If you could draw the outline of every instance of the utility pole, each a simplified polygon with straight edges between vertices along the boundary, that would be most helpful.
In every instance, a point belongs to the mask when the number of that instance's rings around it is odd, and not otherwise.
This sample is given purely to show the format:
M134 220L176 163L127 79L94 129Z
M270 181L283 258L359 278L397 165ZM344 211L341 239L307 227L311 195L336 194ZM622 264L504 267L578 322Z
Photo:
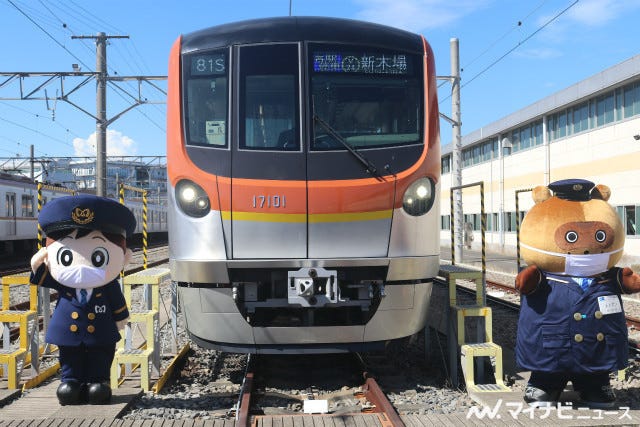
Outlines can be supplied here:
M460 88L459 45L459 40L453 37L450 41L452 100L452 116L453 121L452 126L453 147L452 154L452 187L458 187L462 186L462 156L461 123ZM455 226L457 234L455 237L456 247L456 263L461 262L462 258L464 226L462 204L462 189L456 189L454 197L454 211L452 214L456 220Z
M451 75L447 76L436 76L441 80L447 80L451 83L452 113L452 117L450 118L440 112L441 117L451 124L452 128L452 156L451 173L452 177L451 188L460 187L462 184L462 152L461 129L460 75L459 58L459 40L456 38L450 38ZM458 263L462 261L463 241L463 235L464 231L463 227L462 204L462 189L454 190L454 203L453 212L450 212L451 220L456 222L452 224L456 235L452 237L452 244L455 248L455 259L453 262Z
M35 163L34 156L34 146L32 143L30 146L30 177L31 181L34 181L34 161Z
M106 45L109 38L129 38L129 36L120 36L116 35L108 36L103 32L98 32L96 36L72 36L72 39L96 39L96 105L96 194L103 197L107 195L106 187L107 183L106 158L106 135L108 123L106 108L107 65Z

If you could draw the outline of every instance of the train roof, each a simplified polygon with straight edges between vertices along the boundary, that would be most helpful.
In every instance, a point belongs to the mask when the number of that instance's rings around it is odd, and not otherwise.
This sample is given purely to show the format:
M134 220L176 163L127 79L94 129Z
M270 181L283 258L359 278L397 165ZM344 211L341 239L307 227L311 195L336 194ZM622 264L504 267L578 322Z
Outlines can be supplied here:
M362 44L364 40L365 44L386 48L399 49L421 53L423 50L422 39L420 35L384 25L361 21L337 18L319 17L277 17L242 21L220 25L183 35L182 42L182 54L197 50L241 44L296 41L339 42Z

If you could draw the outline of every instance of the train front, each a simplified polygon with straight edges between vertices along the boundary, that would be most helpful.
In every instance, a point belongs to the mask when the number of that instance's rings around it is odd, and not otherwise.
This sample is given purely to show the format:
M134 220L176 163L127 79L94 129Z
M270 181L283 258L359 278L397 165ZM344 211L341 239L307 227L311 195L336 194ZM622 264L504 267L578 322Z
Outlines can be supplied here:
M430 47L423 37L384 26L349 20L289 17L257 20L219 26L180 37L173 46L170 59L168 106L169 241L171 276L178 283L182 307L191 337L199 345L226 351L272 353L362 351L417 332L424 327L433 281L439 267L439 207L440 151L434 61Z

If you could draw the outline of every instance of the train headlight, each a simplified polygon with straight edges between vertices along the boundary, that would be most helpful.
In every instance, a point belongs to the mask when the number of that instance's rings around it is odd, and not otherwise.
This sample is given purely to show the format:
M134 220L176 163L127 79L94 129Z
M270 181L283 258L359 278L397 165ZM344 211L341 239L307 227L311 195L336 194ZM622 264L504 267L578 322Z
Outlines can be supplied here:
M403 208L410 216L420 216L429 211L433 204L434 200L435 186L432 180L428 178L420 178L410 185L405 192L403 199Z
M193 217L204 217L210 211L210 201L205 191L197 184L189 180L181 180L176 186L176 199L182 211L186 214Z

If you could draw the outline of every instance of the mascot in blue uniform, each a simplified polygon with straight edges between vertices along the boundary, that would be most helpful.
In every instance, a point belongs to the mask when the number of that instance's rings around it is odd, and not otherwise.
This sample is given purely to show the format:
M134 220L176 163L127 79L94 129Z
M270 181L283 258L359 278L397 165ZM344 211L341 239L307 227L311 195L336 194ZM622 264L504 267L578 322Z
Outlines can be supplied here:
M116 343L121 339L119 331L130 317L118 280L121 271L131 258L131 252L126 246L126 238L133 233L137 221L129 209L113 200L91 195L81 195L57 198L46 203L39 215L38 221L46 236L46 245L31 258L32 282L58 291L58 301L47 331L45 341L59 346L59 359L61 367L61 383L57 390L57 396L61 405L71 405L84 403L97 404L108 403L112 397L109 385L110 369L114 357Z
M628 363L627 332L621 294L640 292L640 276L628 268L614 267L621 258L625 237L623 226L614 209L607 202L610 196L610 189L579 178L554 182L547 187L539 186L533 190L534 205L523 220L520 236L523 257L528 266L517 275L515 286L522 295L516 347L516 361L521 368L532 371L523 399L533 406L555 406L568 380L579 394L582 404L595 408L609 408L615 404L615 395L609 383L609 374L624 368Z

